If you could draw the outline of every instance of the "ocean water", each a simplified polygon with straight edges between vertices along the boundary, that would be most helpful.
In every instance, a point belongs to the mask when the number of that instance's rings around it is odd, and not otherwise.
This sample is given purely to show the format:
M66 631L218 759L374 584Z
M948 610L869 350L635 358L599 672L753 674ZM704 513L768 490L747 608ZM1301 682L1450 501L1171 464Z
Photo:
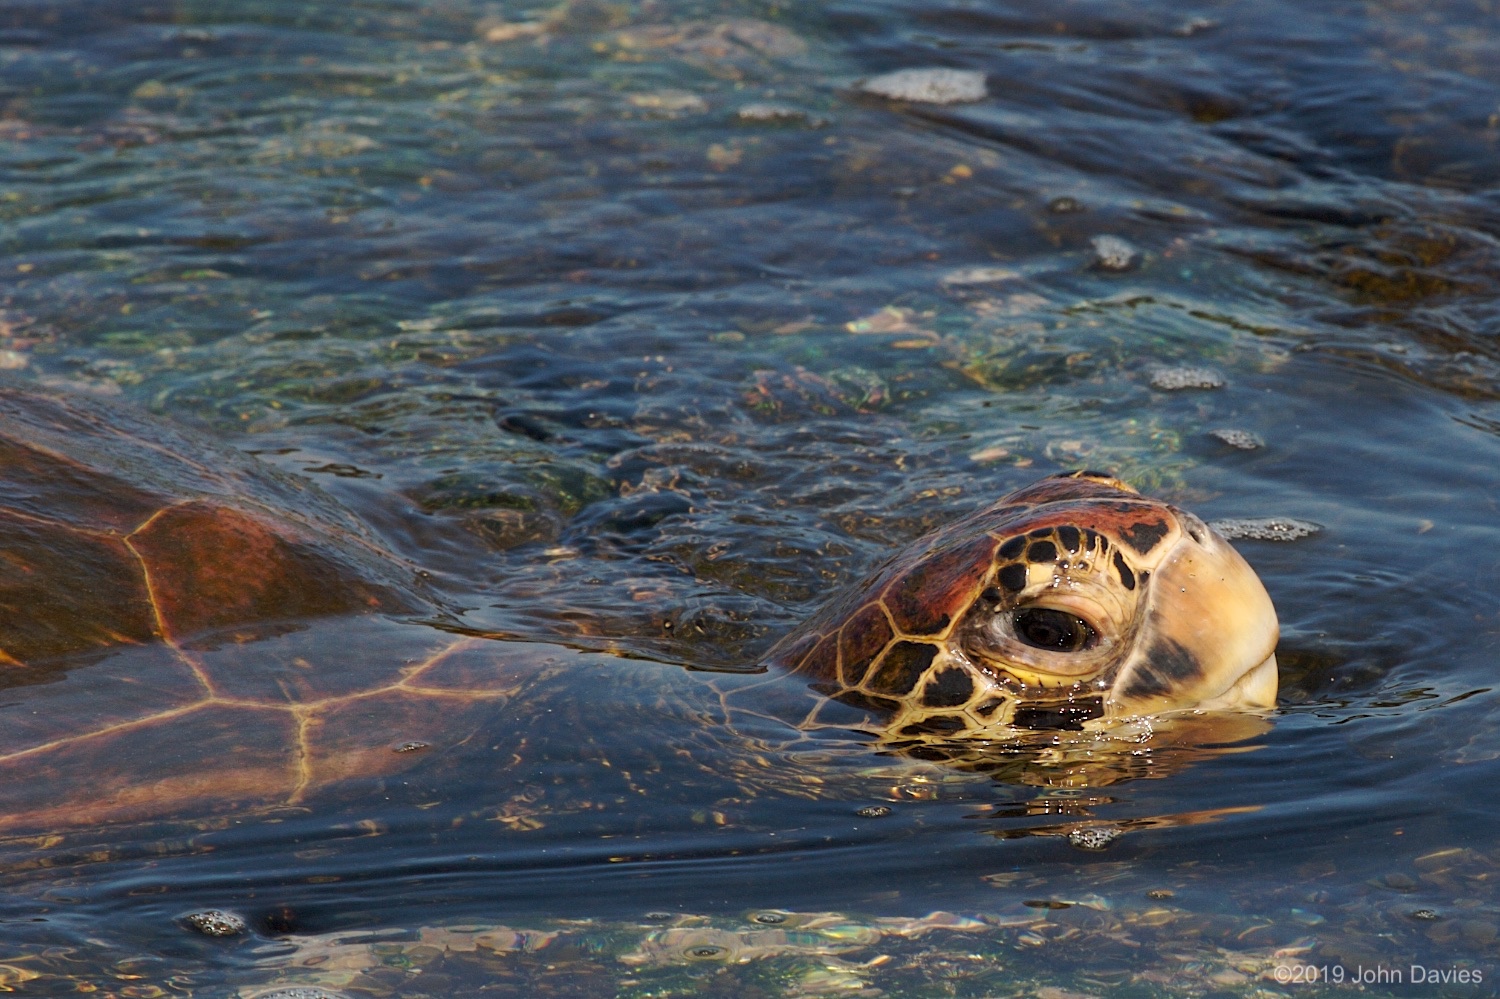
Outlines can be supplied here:
M1257 996L1489 994L1500 977L1500 746L1494 685L1500 629L1500 262L1500 44L1490 3L735 2L256 2L30 0L0 9L0 365L15 377L145 410L316 482L422 574L445 617L325 618L288 633L198 650L213 669L266 689L384 690L421 662L444 692L354 701L340 731L401 753L322 784L217 783L296 753L295 712L251 712L212 731L177 715L143 727L137 748L7 771L15 809L144 794L132 816L71 806L0 835L0 988L45 995L256 995L293 986L359 996ZM1269 729L1241 743L1152 760L1130 779L1050 783L1044 772L1006 781L842 745L798 753L716 707L761 651L900 545L1046 473L1102 467L1207 519L1288 517L1318 528L1296 540L1239 540L1281 615L1282 701ZM0 678L6 725L169 698L147 646ZM968 100L891 99L866 83L911 68L967 71ZM244 933L212 938L183 919L214 908L244 919ZM1161 390L1161 372L1211 370L1218 387ZM1085 849L1077 829L1108 829L1103 849Z

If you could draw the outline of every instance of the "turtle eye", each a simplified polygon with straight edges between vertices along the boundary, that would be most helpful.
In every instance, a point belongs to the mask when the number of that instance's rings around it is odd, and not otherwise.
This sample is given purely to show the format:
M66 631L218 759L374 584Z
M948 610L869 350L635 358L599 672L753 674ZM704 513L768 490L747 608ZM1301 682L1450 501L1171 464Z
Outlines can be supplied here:
M1012 624L1016 637L1029 646L1047 651L1064 652L1077 652L1089 649L1097 643L1098 633L1087 621L1069 612L1045 607L1024 607L1013 611Z

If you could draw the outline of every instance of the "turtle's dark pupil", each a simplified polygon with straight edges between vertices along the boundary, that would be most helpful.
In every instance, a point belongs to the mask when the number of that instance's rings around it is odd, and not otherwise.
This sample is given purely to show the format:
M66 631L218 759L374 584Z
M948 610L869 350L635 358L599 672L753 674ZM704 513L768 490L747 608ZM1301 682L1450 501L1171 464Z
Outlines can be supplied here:
M1080 651L1091 646L1096 638L1095 630L1084 620L1068 612L1047 608L1029 607L1016 610L1013 617L1014 632L1023 642L1037 648L1052 651L1071 652Z

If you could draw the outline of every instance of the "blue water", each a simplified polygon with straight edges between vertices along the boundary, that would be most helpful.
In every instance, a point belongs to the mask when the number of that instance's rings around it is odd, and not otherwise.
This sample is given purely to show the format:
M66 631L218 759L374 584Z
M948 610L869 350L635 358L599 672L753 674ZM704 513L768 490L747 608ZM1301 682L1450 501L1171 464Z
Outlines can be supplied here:
M547 649L571 669L515 709L464 713L466 745L283 813L229 812L4 842L0 983L62 996L82 981L113 995L311 984L359 995L522 994L832 994L850 980L897 995L988 995L1025 987L1143 994L1318 994L1275 978L1274 961L1345 967L1460 967L1500 979L1495 783L1500 353L1496 338L1498 44L1487 4L846 2L806 8L763 3L260 2L34 2L0 12L0 364L24 378L145 408L317 481L428 574L464 628ZM1282 618L1282 709L1253 747L1104 787L1062 792L883 758L757 762L711 715L717 670L745 663L898 545L1044 473L1104 466L1206 518L1293 516L1322 528L1298 542L1240 541ZM805 944L741 963L621 962L671 914L731 922L758 908L837 913L849 927L943 910L989 920L985 932L889 936L841 961L897 955L856 975ZM463 924L562 932L552 949L484 959L410 954L423 929ZM938 66L986 73L986 99L946 105L886 101L858 90L875 73ZM387 935L392 971L318 978L288 954L352 930ZM1137 825L1099 854L1045 833L1080 817L1116 823L1220 811L1212 820ZM65 687L5 687L6 708L25 712L85 690L104 663L69 671ZM210 906L244 914L252 932L227 943L190 934L177 918ZM1027 900L1085 898L1026 941L1004 920ZM1224 387L1164 394L1149 385L1160 366L1211 366ZM1092 239L1123 238L1138 254L1124 272L1100 267ZM1255 432L1267 446L1240 453L1208 435L1225 426ZM336 661L341 623L309 634ZM393 643L450 640L421 623Z

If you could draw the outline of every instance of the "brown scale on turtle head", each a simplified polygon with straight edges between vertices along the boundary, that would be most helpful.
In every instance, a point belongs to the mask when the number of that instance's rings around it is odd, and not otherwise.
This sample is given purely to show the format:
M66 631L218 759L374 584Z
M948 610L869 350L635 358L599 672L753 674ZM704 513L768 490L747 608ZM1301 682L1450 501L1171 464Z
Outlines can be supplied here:
M1096 718L1119 718L1187 708L1265 708L1275 705L1277 622L1269 598L1248 564L1197 518L1100 473L1079 472L1043 479L916 543L859 588L865 599L843 597L839 612L821 615L772 651L771 664L792 668L842 707L815 711L804 723L847 728L851 705L870 715L859 727L893 738L952 738L969 732L991 736L1019 728L1077 728Z

